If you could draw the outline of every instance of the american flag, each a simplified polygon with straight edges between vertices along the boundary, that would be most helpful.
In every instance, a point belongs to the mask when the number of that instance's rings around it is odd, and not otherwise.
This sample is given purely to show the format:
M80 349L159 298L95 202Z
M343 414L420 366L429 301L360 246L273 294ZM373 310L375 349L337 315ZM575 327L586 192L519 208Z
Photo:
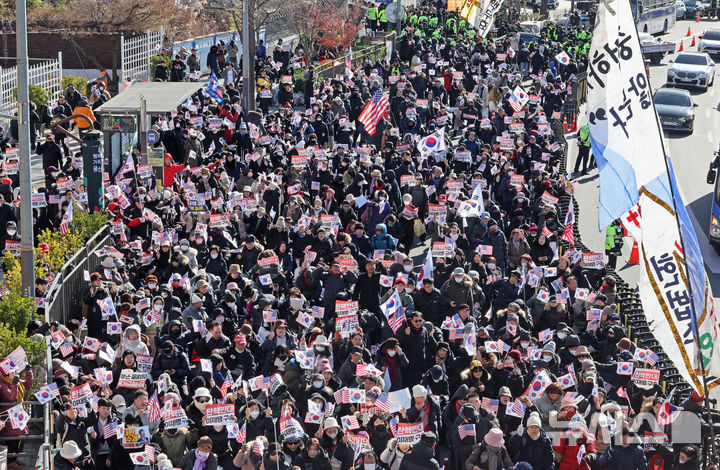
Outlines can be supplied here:
M471 436L476 436L474 424L464 424L466 425L459 426L458 429L459 435L462 440L466 437Z
M376 127L381 118L386 115L387 111L390 107L389 103L382 93L382 89L379 88L368 102L358 119L364 126L366 131L369 135L373 135L376 131Z
M397 436L398 421L398 417L394 417L389 420L389 423L393 436Z
M393 333L397 333L397 332L403 324L405 321L405 315L402 313L397 312L391 316L389 320L389 325L393 331Z
M69 230L69 225L73 220L73 203L69 203L66 211L63 217L59 228L61 235L66 235Z
M497 413L499 406L499 400L497 399L491 399L487 397L483 397L482 400L482 408Z
M69 355L73 352L73 347L71 343L67 342L62 345L59 348L64 358L65 357Z
M541 233L547 237L548 238L552 236L552 233L549 228L545 225L544 225Z
M514 112L519 112L523 109L524 105L524 104L518 97L513 94L511 94L508 100Z
M226 376L221 386L220 391L223 398L224 399L226 398L227 392L231 387L233 382L232 381L230 376Z
M155 449L153 445L147 444L144 447L145 452L149 458L150 462L154 462L155 460Z
M382 394L374 401L374 405L379 409L384 412L388 413L389 411L389 397L386 395Z
M157 390L150 399L148 403L149 413L148 417L150 422L158 422L161 418L161 413L158 399Z
M259 439L256 439L253 445L252 449L253 453L254 453L258 455L263 455L264 450L264 446L263 442Z
M108 439L112 437L117 435L116 428L117 430L117 423L113 422L109 422L103 427L103 431L104 439Z
M574 246L574 234L573 225L575 221L575 217L573 203L573 198L571 197L569 202L568 209L565 220L565 223L561 239L566 241L572 246Z
M356 416L352 415L347 415L349 416L342 417L342 421L344 429L349 429L351 430L358 429L360 426Z
M512 407L511 408L512 411L519 416L523 416L525 415L526 407L519 399L516 399L513 403Z
M237 443L244 443L246 438L246 423L243 423L243 424L240 430L236 439Z

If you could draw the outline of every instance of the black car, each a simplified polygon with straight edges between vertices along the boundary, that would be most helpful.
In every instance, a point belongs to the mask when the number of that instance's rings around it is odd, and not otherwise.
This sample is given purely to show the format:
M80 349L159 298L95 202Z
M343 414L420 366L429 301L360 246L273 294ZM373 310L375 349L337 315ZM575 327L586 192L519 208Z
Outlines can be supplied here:
M686 8L685 19L695 19L698 13L703 16L705 9L705 7L700 0L683 0Z
M688 90L671 88L662 88L657 90L654 96L654 101L663 129L670 130L679 130L693 132L695 112L694 107L698 105L694 103Z

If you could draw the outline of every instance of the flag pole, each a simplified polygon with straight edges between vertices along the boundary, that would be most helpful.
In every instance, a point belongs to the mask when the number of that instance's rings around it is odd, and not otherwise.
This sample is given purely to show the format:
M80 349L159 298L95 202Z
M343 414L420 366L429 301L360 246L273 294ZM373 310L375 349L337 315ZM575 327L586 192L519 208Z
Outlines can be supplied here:
M673 204L681 249L683 252L683 260L686 276L688 278L687 285L688 293L691 300L691 313L692 311L694 341L697 349L697 360L700 366L702 378L704 401L708 420L710 424L709 429L710 433L712 457L715 458L717 454L713 421L708 395L707 376L699 342L697 327L697 314L693 298L692 285L687 274L689 272L687 262L684 238L676 209L678 206L674 186L670 180L670 171L663 133L658 120L654 99L651 101L655 116L655 122L658 135L663 153L663 157L669 184L669 189ZM600 3L614 16L618 13L614 11L607 5L610 0L604 0ZM639 50L642 51L642 46L639 39L639 34L637 30L637 23L635 23L635 37ZM646 73L646 79L649 90L652 92L652 86Z

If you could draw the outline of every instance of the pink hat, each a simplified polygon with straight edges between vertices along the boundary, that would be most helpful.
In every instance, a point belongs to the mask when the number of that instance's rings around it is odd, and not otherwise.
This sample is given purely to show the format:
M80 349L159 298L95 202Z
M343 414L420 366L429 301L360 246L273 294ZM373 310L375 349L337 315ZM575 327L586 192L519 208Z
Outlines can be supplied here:
M484 440L487 445L494 447L502 447L504 444L503 432L497 428L493 428L485 435Z
M163 400L163 404L167 403L169 400L173 400L174 398L179 404L181 401L181 399L179 395L173 392L169 392L164 395Z
M333 370L329 363L329 359L323 359L320 364L319 368L319 372L321 373L328 372L333 372Z

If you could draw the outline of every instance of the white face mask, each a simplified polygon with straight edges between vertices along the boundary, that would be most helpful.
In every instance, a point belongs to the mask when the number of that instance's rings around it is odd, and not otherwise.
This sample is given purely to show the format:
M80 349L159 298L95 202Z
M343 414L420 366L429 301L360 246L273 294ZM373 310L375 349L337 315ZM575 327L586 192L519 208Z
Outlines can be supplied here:
M257 418L259 415L259 411L251 411L250 413L250 417L253 419L257 419Z
M559 339L564 340L566 338L567 334L563 332L557 334L558 338Z
M379 198L380 202L385 202L385 198L383 197L381 197Z
M218 256L218 254L216 253L211 253L211 255L210 255L212 259L216 259Z
M188 251L189 247L190 246L184 245L182 245L181 248L182 251Z
M543 358L544 361L549 362L552 360L553 356L551 355L544 355Z
M462 276L455 276L454 279L457 283L461 283L463 281L464 277Z
M394 357L396 355L397 351L393 350L389 350L388 353L388 354L390 357Z
M407 272L411 272L413 268L413 266L411 265L404 265L404 270Z
M209 452L206 452L198 451L198 455L201 457L205 458L209 457Z
M493 263L488 263L487 265L488 269L493 270L495 269L495 264Z
M324 382L322 381L314 381L313 383L313 387L317 389L322 388L324 386Z
M324 352L326 348L323 346L316 346L316 350L320 352Z
M457 233L450 233L450 238L453 240L457 240L459 236L459 234Z
M163 306L164 305L159 303L154 305L155 310L161 310Z
M157 284L155 283L149 283L148 286L148 288L152 289L156 288Z
M375 470L376 466L376 464L364 464L364 470Z
M529 342L520 342L521 346L523 349L527 349L529 346Z

